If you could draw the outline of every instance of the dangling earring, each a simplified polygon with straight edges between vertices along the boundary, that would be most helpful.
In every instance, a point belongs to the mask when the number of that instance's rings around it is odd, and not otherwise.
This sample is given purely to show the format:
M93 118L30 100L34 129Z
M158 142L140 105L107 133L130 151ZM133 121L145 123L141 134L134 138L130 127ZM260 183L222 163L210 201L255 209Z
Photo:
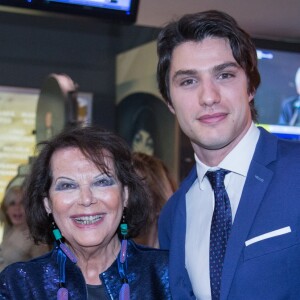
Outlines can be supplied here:
M73 263L77 263L77 259L76 258L69 248L63 243L63 238L59 229L56 224L54 219L52 213L49 213L48 216L51 223L51 225L52 233L59 247L65 254Z
M122 238L121 246L121 250L119 255L118 266L119 273L123 284L119 293L119 300L129 300L130 298L130 288L128 282L127 275L126 277L127 261L126 262L127 254L127 248L128 240L127 242L128 231L128 227L126 218L127 208L125 207L124 206L122 218L120 226L120 230Z
M56 224L52 214L50 212L48 216L51 223L51 227L52 233L58 245L58 252L57 261L59 268L59 288L57 294L57 300L67 300L68 298L68 291L65 287L65 269L66 257L68 257L73 263L77 263L77 259L76 258L69 248L63 243L63 238L59 229Z
M122 218L120 226L120 230L122 237L123 240L127 239L128 232L127 217L126 219L127 215L127 207L124 207L123 210Z

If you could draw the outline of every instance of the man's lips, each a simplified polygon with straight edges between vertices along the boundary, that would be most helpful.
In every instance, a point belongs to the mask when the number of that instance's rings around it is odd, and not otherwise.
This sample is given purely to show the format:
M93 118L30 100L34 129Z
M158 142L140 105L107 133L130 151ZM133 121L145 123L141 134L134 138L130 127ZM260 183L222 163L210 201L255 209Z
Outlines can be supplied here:
M203 123L210 124L219 122L223 120L227 117L227 113L216 113L212 114L207 114L200 117L197 119Z

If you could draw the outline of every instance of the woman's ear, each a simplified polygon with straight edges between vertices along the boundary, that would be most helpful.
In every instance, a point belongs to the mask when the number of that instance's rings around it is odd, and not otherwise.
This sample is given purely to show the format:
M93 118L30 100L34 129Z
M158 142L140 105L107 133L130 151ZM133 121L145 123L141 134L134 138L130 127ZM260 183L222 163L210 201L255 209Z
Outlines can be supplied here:
M125 186L123 192L124 207L127 207L128 203L129 193L128 188L129 187Z
M51 213L52 213L51 207L50 206L50 202L48 198L46 196L43 200L45 209L48 214Z
M170 104L168 101L167 105L171 113L173 113L175 115L176 114L173 106L171 102Z

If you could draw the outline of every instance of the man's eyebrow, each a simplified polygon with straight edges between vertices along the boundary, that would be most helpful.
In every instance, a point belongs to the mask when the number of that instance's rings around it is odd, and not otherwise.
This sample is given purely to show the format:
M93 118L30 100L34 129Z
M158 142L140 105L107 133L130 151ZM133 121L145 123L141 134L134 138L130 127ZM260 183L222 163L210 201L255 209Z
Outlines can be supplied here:
M236 68L241 68L240 65L235 62L228 62L221 64L213 67L213 72L218 72L222 71L227 68L231 67Z
M174 81L177 77L184 76L192 76L198 73L197 72L195 69L187 69L185 70L180 70L176 71L172 77L172 81Z
M172 77L172 81L177 80L175 79L181 76L194 76L197 74L197 70L195 69L183 69L176 71ZM241 68L241 67L238 63L234 62L226 62L219 65L214 66L212 69L212 71L217 73L218 72L223 71L224 69L232 67L233 68Z

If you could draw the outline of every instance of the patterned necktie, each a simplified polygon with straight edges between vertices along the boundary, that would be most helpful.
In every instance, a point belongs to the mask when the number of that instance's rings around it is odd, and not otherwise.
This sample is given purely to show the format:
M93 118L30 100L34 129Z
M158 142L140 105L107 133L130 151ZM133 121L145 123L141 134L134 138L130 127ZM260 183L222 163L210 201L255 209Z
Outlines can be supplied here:
M220 291L222 270L226 249L227 242L230 234L232 222L232 217L230 203L228 195L225 189L224 182L225 175L229 173L229 171L222 169L212 172L208 171L206 174L214 191L215 199L215 206L213 215L212 220L210 238L210 259L209 263L210 267L210 279L212 300L218 300L220 297Z

